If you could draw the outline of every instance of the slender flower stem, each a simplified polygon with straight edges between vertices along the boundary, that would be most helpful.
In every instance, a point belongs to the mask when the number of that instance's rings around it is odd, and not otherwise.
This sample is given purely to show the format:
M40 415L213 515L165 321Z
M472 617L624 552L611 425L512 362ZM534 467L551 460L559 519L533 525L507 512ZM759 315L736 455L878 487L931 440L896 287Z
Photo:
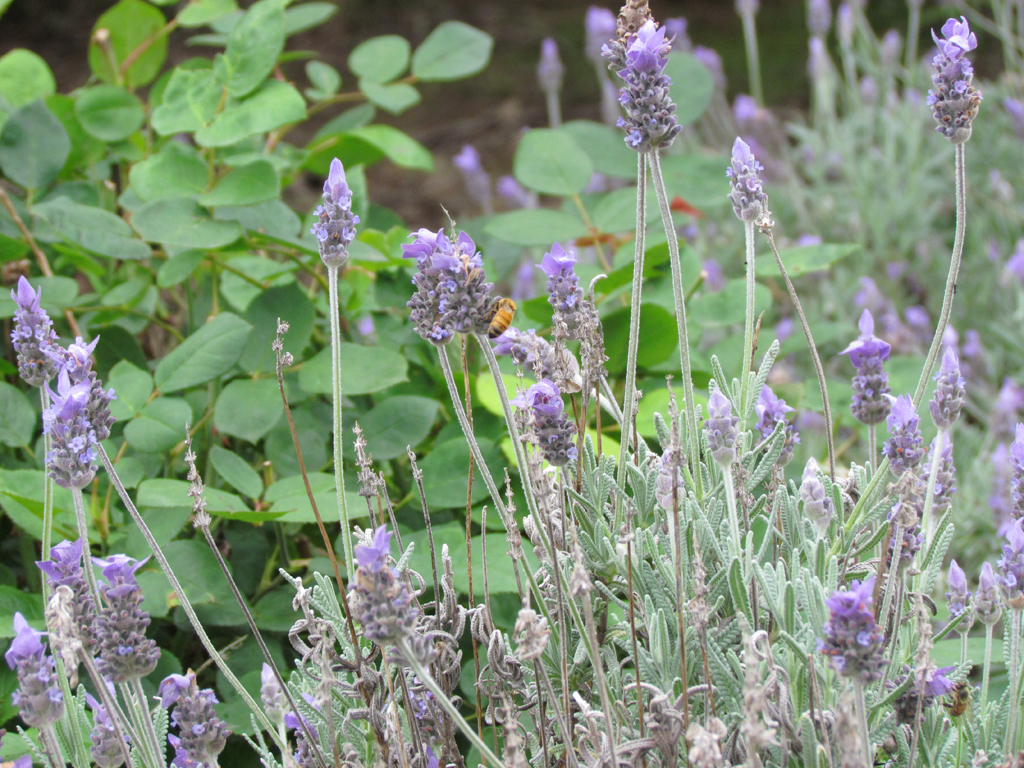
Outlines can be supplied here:
M39 746L53 768L64 768L66 762L58 741L54 727L48 724L39 730Z
M741 562L744 566L743 571L745 579L747 569L745 559L742 555L745 551L742 541L743 539L740 527L738 514L734 479L731 465L723 467L723 474L730 528L729 557L740 557Z
M340 347L341 342L338 288L338 266L328 266L329 307L332 357L332 399L334 438L333 444L334 454L334 470L345 562L346 576L350 579L353 572L353 554L344 478L343 441L343 419L342 415L343 397L341 384Z
M877 424L868 424L868 455L874 474L878 474L880 469L877 460L878 455L877 442Z
M763 107L764 103L760 67L758 45L754 14L750 12L740 12L742 22L747 61L748 75L751 94L759 107Z
M604 714L605 726L607 733L611 764L618 765L615 746L618 739L618 724L615 709L610 698L599 647L592 602L589 592L585 590L581 598L583 607L587 632L587 638L591 646L591 656L594 661L593 666L598 685L598 689Z
M79 660L86 668L87 672L94 683L100 701L106 710L114 729L115 736L118 740L119 750L124 758L128 768L135 768L122 726L128 726L128 719L121 710L116 699L111 694L88 652L82 647L78 651ZM128 731L128 737L132 743L137 743L139 738L134 731ZM86 758L85 765L90 765L90 761ZM76 745L81 743L81 739L76 739ZM65 693L65 697L69 697L69 693Z
M742 365L742 372L740 382L740 420L739 429L742 436L746 431L746 425L751 403L750 378L752 364L756 282L755 259L755 225L754 221L744 222L745 232L746 297L744 341Z
M634 403L636 395L636 362L639 338L645 242L647 167L643 154L638 154L637 177L637 205L636 230L630 319L625 378L625 390L622 410L620 451L618 462L616 479L620 487L624 488L626 483L626 467L633 423ZM617 530L622 521L622 494L617 496L615 518L613 530Z
M990 675L990 671L992 659L992 645L994 628L992 624L986 624L985 653L984 652L983 674L981 698L980 711L983 718L985 715L985 710L988 700L988 695Z
M87 583L98 608L102 605L101 599L91 559L87 522L84 509L84 504L81 489L71 488L71 493L75 509L78 532L83 544L84 563L83 568Z
M855 711L859 728L861 732L864 749L865 766L870 766L874 763L870 739L870 733L868 723L865 701L865 689L864 684L860 679L855 677L853 681Z
M560 128L562 123L560 102L558 92L554 90L550 90L546 92L546 104L549 121L549 125L551 129L556 129Z
M157 756L161 751L154 752L154 741L149 737L147 726L142 722L143 716L140 711L144 705L136 705L134 691L128 683L120 683L119 687L125 704L125 712L131 722L137 737L133 744L133 746L141 756L140 762L148 768L155 768L160 762Z
M680 356L682 382L684 391L687 439L687 452L698 499L703 496L701 473L699 469L699 437L696 419L696 407L693 387L685 296L682 281L682 271L678 239L672 217L660 162L660 152L656 149L648 154L651 176L668 242Z
M45 472L44 487L43 527L42 533L41 556L44 561L49 560L52 540L54 480ZM42 412L44 412L50 408L50 399L46 386L39 387ZM52 449L52 435L48 432L44 432L44 457L49 454ZM43 589L44 605L49 599L51 590L47 579L43 578ZM82 545L87 547L88 543L86 539Z
M933 454L929 474L922 522L924 537L925 552L930 547L933 533L932 508L934 504L935 488L937 481L938 472L941 462L941 453L944 448L948 430L939 428L933 444Z
M907 71L908 78L913 78L917 70L917 61L918 39L921 13L919 3L912 2L908 3L909 11L905 67Z
M263 711L234 674L210 639L155 537L142 517L117 475L108 455L100 443L99 454L110 479L122 502L152 551L155 559L164 573L182 608L185 612L192 626L211 659L250 709L256 719L264 730L268 731L278 747L283 750L287 748L287 744L278 742L277 730Z
M138 712L145 736L145 740L151 745L152 753L157 760L158 764L163 764L162 756L166 750L160 743L154 726L152 715L139 677L133 677L129 682L132 692L138 703Z
M1020 653L1022 622L1022 610L1010 609L1010 669L1009 710L1007 718L1007 729L1004 745L1004 752L1015 753L1019 749L1018 742L1018 722L1021 705L1019 688L1021 680L1022 668Z

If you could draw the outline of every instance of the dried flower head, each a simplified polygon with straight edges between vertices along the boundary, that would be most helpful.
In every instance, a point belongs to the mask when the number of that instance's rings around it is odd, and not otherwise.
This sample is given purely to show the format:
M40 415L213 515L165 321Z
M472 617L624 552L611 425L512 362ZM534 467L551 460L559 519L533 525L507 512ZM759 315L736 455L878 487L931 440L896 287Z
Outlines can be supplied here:
M938 452L938 460L939 464L933 493L932 516L941 516L952 503L952 498L957 489L955 477L955 467L953 463L952 445L948 440L944 440L941 448ZM929 446L929 451L922 463L923 469L918 477L919 491L922 499L926 497L932 462L934 460L938 442L938 435Z
M550 634L546 618L538 615L533 609L523 607L519 612L513 631L513 636L517 644L517 653L520 658L525 661L538 659L543 653L547 645Z
M826 530L834 513L834 504L832 499L827 496L825 488L821 478L821 469L816 459L812 457L808 461L803 472L800 490L800 496L803 502L804 514L814 521L820 531Z
M95 629L96 607L93 595L85 579L83 568L83 540L73 541L64 540L51 549L50 560L36 562L37 567L47 576L51 588L62 586L69 588L74 596L71 605L79 635L84 647L91 652L95 644Z
M334 158L330 165L329 173L323 187L323 204L316 209L317 221L310 231L317 239L321 258L326 266L336 268L342 266L348 258L348 249L355 236L355 225L359 223L359 216L352 212L352 193L348 185L342 164L338 158Z
M936 89L929 90L927 102L938 125L936 130L941 133L954 144L962 144L971 138L973 120L976 116L983 96L973 85L973 67L965 55L977 47L977 36L971 31L965 16L959 21L950 17L941 28L943 38L938 38L933 29L932 36L939 50L932 62L937 72L931 77Z
M16 304L14 319L14 327L11 336L21 378L31 386L40 387L53 378L57 370L57 364L45 351L51 347L56 346L57 337L52 328L52 323L47 312L40 307L41 291L34 291L26 278L22 276L18 280L17 292L11 290L11 295Z

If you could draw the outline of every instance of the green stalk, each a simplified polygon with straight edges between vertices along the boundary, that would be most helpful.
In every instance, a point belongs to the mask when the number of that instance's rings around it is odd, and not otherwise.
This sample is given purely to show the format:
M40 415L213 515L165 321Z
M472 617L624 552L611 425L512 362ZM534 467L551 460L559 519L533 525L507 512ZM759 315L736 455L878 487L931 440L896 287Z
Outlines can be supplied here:
M739 557L744 566L743 573L745 579L747 570L744 555L745 549L739 523L734 479L731 465L722 466L730 528L729 557Z
M70 490L74 505L78 532L83 543L84 571L85 577L96 604L98 610L102 604L101 599L91 559L90 545L88 535L88 529L81 489L71 488Z
M744 221L745 235L746 293L746 305L742 372L740 382L740 433L745 434L748 415L750 408L750 377L752 365L756 283L754 238L755 234L755 223L751 221ZM726 388L728 383L722 382L721 387Z
M992 646L994 625L986 623L986 635L981 698L980 711L983 718L988 700L988 695L991 663L992 659Z
M44 470L44 497L42 543L41 556L43 561L49 560L52 541L53 505L54 481ZM44 412L49 409L51 404L46 385L39 387L41 407ZM44 432L44 457L49 454L52 449L52 435L48 432ZM45 577L42 581L43 589L44 605L48 602L51 592L48 581ZM88 546L87 539L83 545Z
M932 528L932 509L934 502L935 489L940 461L940 455L944 447L947 430L939 428L933 444L933 454L929 474L922 522L925 547L930 547L933 533Z
M153 722L150 709L147 704L146 697L140 678L136 677L131 679L129 684L138 703L138 712L145 736L145 740L149 742L153 751L152 753L156 759L159 766L166 764L162 758L165 751L160 745Z
M1010 670L1009 709L1007 719L1007 729L1004 745L1004 752L1011 753L1016 753L1019 748L1018 743L1018 723L1021 705L1019 688L1022 676L1022 668L1020 654L1020 646L1022 623L1022 611L1018 609L1009 609L1010 619L1009 625L1010 637Z
M341 385L340 356L340 316L338 289L338 266L328 266L329 307L332 355L332 403L334 438L333 442L335 482L337 494L346 572L346 576L350 579L353 572L353 553L344 477L343 442L343 418L342 414L343 396Z
M754 14L750 12L740 12L742 23L748 70L748 77L750 82L751 94L759 107L763 107L764 103L759 58L758 45Z
M865 690L864 683L857 677L853 677L854 700L855 708L858 725L861 732L865 752L864 757L865 761L863 765L870 766L874 763L870 740L870 733L868 723L865 701Z

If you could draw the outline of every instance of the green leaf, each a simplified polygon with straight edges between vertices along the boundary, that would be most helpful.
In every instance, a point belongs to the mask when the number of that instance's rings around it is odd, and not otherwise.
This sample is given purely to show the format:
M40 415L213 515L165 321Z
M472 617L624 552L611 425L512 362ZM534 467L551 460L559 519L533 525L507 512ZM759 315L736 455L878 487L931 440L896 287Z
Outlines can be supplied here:
M164 393L180 390L206 382L228 371L238 359L251 329L250 325L232 313L221 313L209 321L163 358L157 366L154 377L157 387Z
M138 417L133 419L126 424L124 430L125 440L140 453L163 453L183 441L187 424L191 423L193 419L192 410L186 401L180 398L158 397L143 408Z
M18 108L37 100L53 95L56 91L56 84L53 74L44 60L32 51L18 48L10 51L0 58L0 97L12 108Z
M499 240L517 245L550 247L552 243L574 240L587 234L587 229L581 220L575 215L550 209L524 209L495 215L484 228L485 233Z
M282 0L261 0L252 5L245 13L229 34L224 54L216 56L214 63L214 71L218 81L224 84L232 97L241 98L255 90L272 71L283 49L285 40L285 14Z
M729 280L724 289L718 292L706 293L695 298L688 304L688 317L690 321L700 327L708 328L735 325L743 322L745 315L746 288L744 278ZM764 285L757 285L755 292L755 307L757 312L767 309L771 306L771 293Z
M564 124L560 130L572 136L583 151L588 155L596 172L625 179L635 179L637 174L638 153L628 148L625 143L622 130L589 120L576 120Z
M160 105L153 111L152 122L153 128L160 134L165 136L183 132L193 132L209 126L214 119L220 101L222 90L211 69L199 69L191 70L178 67L172 73L164 92Z
M71 144L66 129L40 99L22 107L9 116L0 131L0 170L10 180L28 189L37 189L47 185L56 178L71 150Z
M145 118L145 111L142 103L137 97L121 87L109 83L81 90L76 101L76 115L87 133L96 138L108 142L120 141L128 137L141 127Z
M258 499L263 491L263 482L259 474L243 459L235 453L227 450L219 445L212 445L210 452L210 457L214 468L217 472L226 482L246 496L253 499Z
M224 388L217 399L214 411L214 425L221 432L255 443L272 429L283 413L283 404L276 379L270 378L261 379L242 379L233 381Z
M293 262L283 263L257 256L239 255L228 260L232 270L224 273L221 282L221 293L238 312L245 312L249 305L264 289L244 279L235 272L240 271L251 279L256 280L268 286L281 286L294 283L293 271L298 267Z
M316 519L301 477L297 475L277 481L268 488L264 495L264 501L271 504L273 513L285 515L280 518L282 522L305 523L314 523ZM340 518L338 502L333 475L318 473L309 473L308 478L318 510L324 522L338 522ZM367 517L366 503L363 498L351 491L346 491L346 497L350 518Z
M160 266L157 276L157 285L163 289L180 283L189 277L201 263L205 255L202 250L185 250L174 255Z
M198 0L187 5L178 13L177 18L179 25L185 28L194 28L204 26L239 10L235 0Z
M635 232L636 226L637 191L635 186L616 190L602 196L591 213L594 224L603 233ZM650 221L661 218L657 201L654 195L647 195L647 209L645 213L645 220Z
M192 500L188 495L189 483L181 480L158 478L145 480L139 485L136 501L137 507L192 507ZM218 516L229 516L244 520L256 521L273 519L274 515L261 515L250 510L238 496L216 489L206 488L204 494L207 504L207 511Z
M780 249L779 255L790 277L816 272L826 271L834 264L860 249L858 244L816 244L818 245L798 246ZM769 254L762 254L756 272L758 277L782 277L773 255Z
M315 101L324 100L337 93L342 81L341 76L335 68L321 61L308 61L305 68L306 74L313 87L305 91L307 97Z
M148 47L137 57L124 74L123 86L133 89L148 84L157 77L167 55L167 34L159 34L166 24L165 16L151 5L140 0L122 0L100 16L93 29L88 54L89 67L100 80L110 83L120 83L121 79L106 49L111 50L117 69L142 44L149 41ZM110 35L105 47L96 42L98 30L105 30Z
M147 402L154 389L153 379L149 372L138 368L127 361L120 361L112 368L106 380L106 385L114 389L117 395L117 399L111 402L111 412L119 422L130 419L139 413Z
M359 87L370 102L383 109L393 114L398 114L421 101L421 95L418 90L411 85L403 83L383 85L360 80Z
M206 188L208 176L206 164L194 148L178 141L170 141L157 153L133 166L130 173L130 187L140 199L147 202L155 200L194 196L202 193Z
M669 199L680 196L696 208L706 210L722 209L730 205L727 196L729 187L723 170L728 166L728 160L722 157L693 153L667 156L661 162Z
M305 292L295 281L287 285L271 287L261 293L250 302L245 312L245 318L253 327L239 360L240 367L250 373L268 373L276 371L276 357L271 345L275 338L278 318L288 322L290 327L284 338L285 349L292 353L296 359L301 359L301 354L310 340L316 318L315 308Z
M637 353L637 365L642 368L648 368L664 361L675 351L678 344L678 330L674 316L661 306L644 302L641 306L639 347ZM619 374L625 370L627 357L630 322L630 307L623 307L602 318L605 334L606 353L609 358L609 370Z
M0 443L13 447L24 447L30 444L36 424L36 413L24 393L6 382L0 381Z
M412 74L424 81L442 81L460 79L475 74L483 69L489 62L493 45L491 36L473 27L458 21L449 21L443 23L433 30L415 52L412 59Z
M310 143L307 147L308 150L333 134L346 133L356 128L362 127L370 123L373 119L376 111L372 104L362 104L345 111L330 120L319 129ZM321 175L327 175L326 169Z
M675 102L677 106L676 115L680 125L687 126L699 119L707 109L714 93L714 83L710 72L692 53L675 51L670 53L664 72L670 76L677 90ZM685 83L685 96L678 93Z
M439 403L435 400L418 396L400 395L388 398L372 409L358 420L367 438L367 450L377 461L385 461L405 454L407 446L414 448L428 436L439 408Z
M87 250L108 257L125 260L139 260L149 258L152 254L150 247L136 237L127 223L119 217L101 208L80 204L62 196L34 206L33 213L39 216L70 241L78 244Z
M408 168L429 171L433 171L433 164L430 152L411 137L399 130L390 126L378 124L354 129L346 134L366 142L377 149L398 166Z
M349 69L362 80L374 84L389 83L404 72L410 61L411 46L405 38L397 35L385 35L366 40L355 47L349 56L348 63Z
M264 159L231 169L218 183L212 191L199 197L197 202L208 207L228 205L239 206L253 204L278 197L280 190L280 182L273 165Z
M737 613L746 617L749 626L753 626L753 617L748 592L748 587L741 575L741 566L739 557L733 557L728 573L729 590Z
M305 101L293 86L277 80L271 80L264 83L253 93L241 101L229 99L224 109L209 126L196 130L195 139L200 146L211 147L227 146L254 135L269 131L288 123L303 121L306 116Z
M237 222L212 220L197 203L190 199L180 198L168 200L158 200L148 203L138 210L132 218L132 225L144 240L190 248L214 249L233 243L242 233L242 228Z
M399 383L407 381L407 362L404 356L394 350L383 347L367 346L342 342L339 347L342 393L347 396L377 392ZM327 348L303 364L299 372L299 385L305 392L317 394L332 394L331 361L331 350Z
M517 180L527 187L541 193L557 195L571 195L579 193L587 186L593 173L593 167L589 158L569 133L548 129L532 129L522 137L513 162L513 172Z
M257 204L242 206L220 206L214 210L214 219L236 221L246 230L251 233L264 234L281 239L290 239L297 238L302 227L302 223L298 215L279 198L275 198Z
M13 617L15 613L21 613L27 621L37 629L45 629L45 622L43 614L44 608L41 596L37 594L27 593L8 585L1 585L0 590L0 639L6 640L15 636L13 629Z
M467 496L470 449L465 438L459 437L434 446L430 452L419 464L423 474L423 484L428 506L432 509L465 508ZM502 455L497 445L485 439L479 445L493 477L500 477L503 470ZM474 467L473 500L474 504L488 497L489 493L483 482L479 467Z
M290 36L315 27L323 23L337 12L339 6L332 2L307 2L286 10L285 29L286 36Z

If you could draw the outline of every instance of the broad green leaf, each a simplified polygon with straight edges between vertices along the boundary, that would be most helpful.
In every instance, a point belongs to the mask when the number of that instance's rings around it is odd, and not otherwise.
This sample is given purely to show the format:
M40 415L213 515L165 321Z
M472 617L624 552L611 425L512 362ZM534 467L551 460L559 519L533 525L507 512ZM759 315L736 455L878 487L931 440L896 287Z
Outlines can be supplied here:
M342 82L341 76L335 68L321 61L311 61L306 64L306 74L313 87L305 90L305 95L315 101L324 100L337 93Z
M126 260L139 260L149 258L152 254L150 247L135 236L130 227L123 219L101 208L79 204L66 197L60 197L34 206L33 212L45 220L56 230L69 240L92 252L112 258Z
M0 585L0 639L6 640L14 637L13 618L15 613L21 613L28 622L36 629L45 631L45 622L43 614L44 608L41 595L22 591L12 586Z
M121 87L110 84L103 84L80 91L76 104L76 114L84 129L95 138L108 142L120 141L128 137L141 127L145 118L145 111L142 103L137 97Z
M722 291L703 294L694 298L688 305L688 317L690 322L700 327L720 327L743 323L745 315L746 288L744 279L733 279L728 282ZM757 314L771 306L771 293L765 286L757 285L755 292L755 306Z
M241 379L233 381L224 388L218 397L214 410L214 425L221 432L255 443L272 429L283 413L283 404L276 379L272 378L261 379Z
M421 101L421 95L418 90L411 85L405 83L389 84L383 85L370 82L365 82L361 80L359 84L360 89L371 103L393 114L398 114Z
M639 347L637 353L637 365L643 368L655 366L668 358L675 351L678 344L678 332L675 319L668 311L659 305L645 303L641 306ZM609 358L608 366L610 371L620 373L625 370L626 364L630 323L630 307L623 307L602 318L605 334L606 353Z
M665 156L662 161L662 168L668 193L670 200L678 195L696 208L704 210L723 209L730 204L727 198L729 189L725 173L729 161L723 156L689 153L688 154Z
M28 189L37 189L47 185L56 178L71 150L71 143L65 128L40 99L20 108L8 117L0 131L0 170L10 180Z
M8 383L0 381L0 443L13 447L21 447L30 445L36 424L36 413L30 404L25 394Z
M367 346L342 342L339 346L342 391L345 396L373 393L407 380L407 361L399 352L383 347ZM299 385L306 392L320 394L332 394L331 363L331 350L327 348L311 359L303 363L299 373Z
M711 101L714 91L714 83L710 72L692 53L675 51L670 53L665 72L672 80L677 108L676 115L680 125L686 126L696 121L703 115Z
M779 255L790 277L816 272L826 271L834 264L858 250L860 246L853 244L816 244L818 245L798 246L780 249ZM782 277L773 255L769 254L761 254L757 267L757 277Z
M160 266L157 276L157 285L164 288L179 284L190 276L200 264L205 256L204 251L193 249L178 252Z
M302 223L298 215L280 199L272 199L257 204L242 206L220 206L214 210L214 219L236 221L245 229L251 233L259 233L282 239L290 239L297 238L302 227Z
M122 0L100 16L93 29L88 54L89 67L100 80L110 83L119 83L121 79L106 49L110 50L118 71L130 55L144 43L148 46L137 57L124 73L123 86L134 88L148 84L157 77L167 55L167 34L160 34L166 23L164 15L151 5L141 0ZM98 30L105 30L109 37L105 47L96 42Z
M137 507L192 507L192 501L187 492L190 486L187 481L172 479L159 478L144 480L139 486L136 501ZM204 494L207 504L206 510L218 516L238 516L238 519L248 519L238 513L249 513L249 519L273 519L273 516L252 517L259 514L249 509L238 496L221 490L206 488Z
M271 80L264 83L254 92L241 101L229 99L224 109L209 126L196 131L195 140L200 146L213 147L227 146L254 135L269 131L288 123L302 121L306 116L305 101L293 86L277 80Z
M148 371L142 370L126 361L121 361L111 369L105 384L115 390L117 397L111 404L111 411L115 418L121 421L130 419L141 411L153 391L154 387L152 376Z
M519 303L519 308L523 315L539 325L541 327L551 327L553 318L553 308L548 301L548 296L542 295Z
M384 35L361 42L354 48L349 56L348 63L349 69L362 80L368 83L382 84L390 82L403 73L410 62L411 46L405 38L397 35Z
M55 79L49 67L43 59L35 53L25 49L17 48L10 51L0 58L0 97L12 108L19 108L36 100L53 95L56 91Z
M235 453L227 450L219 445L212 445L210 452L210 457L214 468L226 482L249 498L258 499L263 491L263 482L259 474L243 459Z
M485 409L491 413L500 416L504 413L499 394L492 375L487 370L478 374L475 383L475 395ZM511 400L516 397L519 387L519 380L514 374L501 374L507 397Z
M424 81L440 81L460 79L475 74L483 69L490 59L493 43L491 36L473 27L459 21L447 21L435 28L415 51L412 58L412 74Z
M465 508L467 496L470 449L465 438L459 437L434 446L429 453L418 465L423 472L423 483L428 507L432 510L450 508ZM493 442L483 439L480 443L480 449L493 477L500 478L503 470L501 452ZM479 467L474 467L473 504L487 498L489 494L481 476Z
M602 233L636 232L637 191L636 187L632 186L613 191L601 197L591 213L594 224ZM652 194L647 196L646 222L660 221L660 214L656 197Z
M280 192L280 182L273 165L264 159L249 164L233 168L220 180L211 192L201 195L198 199L199 204L209 207L228 205L236 206L249 205L277 198Z
M218 55L214 61L214 72L219 82L225 84L229 94L236 98L242 98L257 88L272 71L284 46L285 38L283 0L261 0L252 5L230 32L224 54Z
M268 373L276 371L276 357L271 345L275 338L278 318L289 323L289 331L284 337L285 348L298 360L311 337L316 318L315 308L305 292L296 282L287 285L268 288L250 302L245 312L245 318L253 327L239 360L241 368L251 373L263 372Z
M622 130L589 120L576 120L564 124L560 130L571 135L590 159L596 172L606 175L627 179L635 179L637 175L638 154L626 146Z
M339 6L333 2L306 2L287 9L285 21L285 35L290 36L311 29L323 23L337 12Z
M177 245L186 248L218 248L231 243L243 233L237 222L212 220L201 207L191 199L179 198L167 200L158 200L148 203L138 210L132 218L132 225L146 241Z
M565 212L548 209L524 209L500 214L493 217L484 229L485 233L499 240L517 245L550 247L554 242L566 242L587 235L587 228L577 216Z
M314 136L307 149L311 149L328 137L334 134L345 133L368 124L372 121L375 115L375 109L372 104L362 104L345 111L330 120L321 127Z
M69 169L90 166L100 161L105 157L107 150L105 143L89 135L82 126L75 112L75 99L65 94L56 94L45 98L45 104L61 123L68 135L71 145L71 151L64 163L64 168ZM80 181L79 186L84 183L89 185L97 199L90 204L99 205L98 191L94 183ZM85 200L79 202L91 202Z
M63 309L72 305L78 295L78 283L71 278L60 276L53 277L35 277L29 278L29 282L40 297L40 304L51 316L62 314ZM9 318L14 316L16 306L9 292L0 292L0 318Z
M206 127L214 120L222 91L211 69L199 69L191 70L178 67L173 72L164 91L160 105L153 111L152 122L153 128L160 134L165 136L183 132L194 132Z
M358 420L366 436L368 452L378 461L385 461L405 454L407 446L414 448L428 436L439 408L439 403L435 400L418 396L400 395L385 399Z
M384 158L384 152L372 143L349 133L340 133L322 137L309 146L316 148L308 156L303 168L321 176L327 176L332 159L336 157L341 161L346 170L359 165L368 166ZM368 107L376 112L376 108L371 104L367 104Z
M273 513L285 515L279 519L283 522L310 523L315 522L316 518L301 476L298 475L282 479L272 484L264 495L264 501L271 504ZM339 522L338 499L333 475L311 472L308 477L318 511L324 522ZM367 509L365 500L352 490L346 490L346 499L350 518L354 519L367 516Z
M411 137L399 130L390 126L378 124L354 129L347 134L364 141L381 151L385 156L397 165L402 167L429 171L433 171L433 162L429 151Z
M193 28L207 25L227 15L238 11L236 0L198 0L187 5L178 13L177 18L179 25L185 28Z
M292 272L297 268L294 262L276 262L270 259L245 254L231 258L228 262L230 269L224 272L221 282L221 293L238 312L245 312L252 301L260 295L265 288L243 279L239 272L267 287L276 287L294 283Z
M195 149L181 142L170 141L157 153L133 166L130 175L130 185L132 189L141 200L148 202L155 200L192 196L200 194L207 188L208 174L206 164Z
M593 172L593 166L589 158L569 133L548 129L533 129L522 137L513 162L513 172L517 180L527 187L541 193L556 195L572 195L581 192L588 184Z
M209 321L163 358L156 368L154 379L157 387L164 393L176 391L203 383L228 371L239 358L245 341L251 329L250 325L232 313L221 313Z
M186 427L193 419L192 410L186 401L179 398L158 397L143 408L138 416L127 423L124 429L124 437L130 445L141 453L163 453L184 440Z

